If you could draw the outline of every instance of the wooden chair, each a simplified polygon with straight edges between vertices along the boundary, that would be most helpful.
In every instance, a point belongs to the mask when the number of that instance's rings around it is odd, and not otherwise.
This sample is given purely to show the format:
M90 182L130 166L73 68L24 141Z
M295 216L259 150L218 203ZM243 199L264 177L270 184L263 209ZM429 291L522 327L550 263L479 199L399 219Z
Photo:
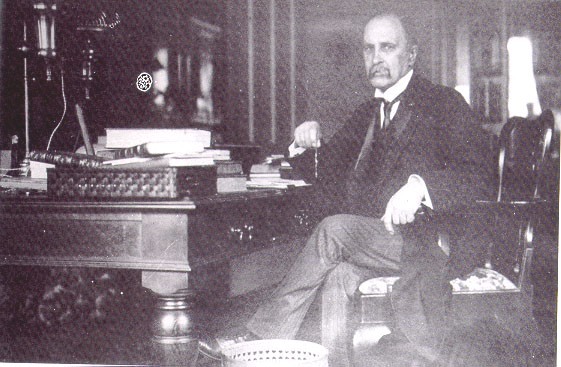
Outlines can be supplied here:
M532 305L533 287L530 281L530 272L532 263L534 230L538 215L547 203L541 195L544 163L549 156L554 124L552 111L546 110L536 119L513 117L504 125L499 138L498 173L498 187L496 201L477 201L473 207L474 214L483 215L490 227L491 238L487 252L477 269L467 276L451 281L453 287L451 310L455 325L471 325L482 319L506 320L513 327L523 330L525 323L532 319ZM392 285L397 277L372 278L360 285L357 297L357 317L351 330L351 347L355 356L376 345L381 337L390 332L392 317L389 301ZM439 243L443 249L450 248L449 235L439 232ZM455 213L439 213L446 217Z

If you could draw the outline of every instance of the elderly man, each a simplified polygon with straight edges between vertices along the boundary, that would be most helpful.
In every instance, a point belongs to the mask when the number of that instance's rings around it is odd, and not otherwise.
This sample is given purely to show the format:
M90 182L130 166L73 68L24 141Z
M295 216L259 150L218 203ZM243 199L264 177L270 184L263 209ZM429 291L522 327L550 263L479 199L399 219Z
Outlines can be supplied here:
M472 111L459 93L450 88L435 85L417 75L414 70L418 46L406 19L393 12L385 12L370 19L364 28L363 51L367 76L374 89L374 98L362 104L330 140L322 145L320 124L315 121L304 122L295 129L294 141L289 150L293 166L312 181L316 172L317 204L326 216L316 228L292 267L269 300L259 308L247 325L247 334L224 342L229 343L257 338L294 338L318 290L322 288L322 342L330 351L332 365L347 364L346 349L347 312L354 292L366 277L386 271L404 271L404 254L408 245L403 229L416 220L416 214L422 206L440 211L461 202L487 196L484 183L489 183L487 144ZM437 250L428 249L430 256L420 256L437 274L431 280L444 278L448 255L437 246ZM411 324L406 316L401 330L396 330L396 335L405 335L405 340L424 340L425 334L413 326L411 338L408 330L418 319L417 314ZM413 294L404 298L402 302L419 301ZM417 255L409 252L409 264L415 264ZM417 281L418 273L408 279ZM427 326L424 321L420 321L421 329Z

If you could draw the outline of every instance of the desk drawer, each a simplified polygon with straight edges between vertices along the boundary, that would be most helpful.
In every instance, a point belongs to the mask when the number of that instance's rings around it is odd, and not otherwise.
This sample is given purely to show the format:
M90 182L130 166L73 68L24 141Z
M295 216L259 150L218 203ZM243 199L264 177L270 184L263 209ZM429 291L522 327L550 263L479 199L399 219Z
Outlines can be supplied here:
M262 205L257 202L252 205L234 205L223 207L221 211L211 210L200 210L189 217L190 259L203 263L223 260L246 254L250 252L267 248L289 238L306 236L309 228L304 218L306 214L291 203L284 203L280 201L271 202L270 200Z
M0 231L2 238L0 249L0 255L21 256L36 256L47 257L51 256L76 257L140 257L141 227L141 216L133 214L123 214L115 213L110 215L90 214L53 214L30 213L26 214L0 214Z

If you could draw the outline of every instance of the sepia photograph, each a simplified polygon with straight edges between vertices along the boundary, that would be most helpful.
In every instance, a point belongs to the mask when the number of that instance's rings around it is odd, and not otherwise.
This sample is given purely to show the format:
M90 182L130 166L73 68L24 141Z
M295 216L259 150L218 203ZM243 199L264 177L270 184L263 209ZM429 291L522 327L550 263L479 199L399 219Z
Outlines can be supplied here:
M561 0L0 0L0 365L256 367L557 367L557 341L561 95Z

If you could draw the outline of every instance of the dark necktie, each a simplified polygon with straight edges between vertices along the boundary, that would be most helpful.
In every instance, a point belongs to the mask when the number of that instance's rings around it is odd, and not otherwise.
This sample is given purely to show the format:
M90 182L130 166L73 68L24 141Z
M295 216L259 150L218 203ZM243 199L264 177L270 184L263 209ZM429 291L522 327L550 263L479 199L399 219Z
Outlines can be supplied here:
M383 124L380 128L385 129L388 127L391 120L391 111L394 104L399 100L399 95L397 99L396 97L393 101L389 102L385 100L383 101L383 105L384 115Z
M373 118L371 123L367 131L363 145L360 152L359 156L355 165L355 170L358 169L359 165L365 158L372 149L374 135L374 131L377 129L381 131L386 129L389 125L391 120L391 110L394 104L399 100L399 96L390 102L387 101L382 98L375 98L375 118ZM382 106L384 111L384 117L382 120L381 111Z

